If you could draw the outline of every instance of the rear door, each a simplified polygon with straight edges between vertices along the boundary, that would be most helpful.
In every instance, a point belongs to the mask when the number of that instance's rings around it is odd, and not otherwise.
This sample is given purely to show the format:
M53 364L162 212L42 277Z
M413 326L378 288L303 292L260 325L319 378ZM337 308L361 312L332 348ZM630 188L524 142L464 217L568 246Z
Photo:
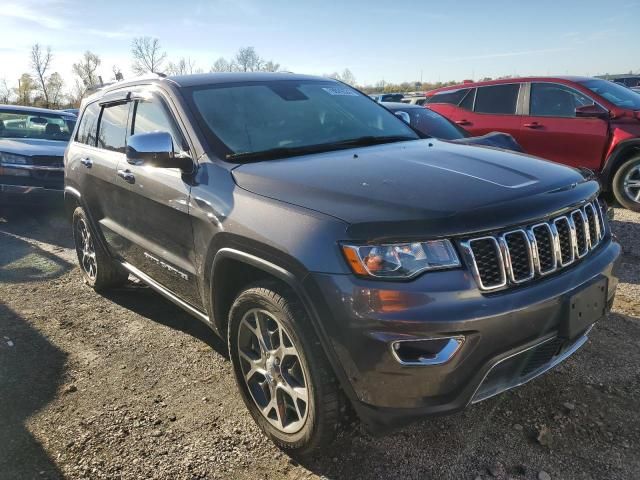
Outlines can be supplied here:
M124 224L121 186L117 180L117 166L124 158L124 146L129 110L129 104L124 101L103 105L96 102L88 105L84 110L76 136L69 151L68 159L70 170L68 174L78 186L90 217L95 227L99 229L112 255L119 256L123 253L123 244L119 236Z
M128 235L131 241L130 250L127 254L127 261L192 305L200 307L202 303L198 288L193 250L194 245L191 221L189 215L189 199L191 187L191 176L184 175L179 169L161 168L131 164L124 160L118 167L119 181L126 186L126 223ZM189 145L165 98L158 93L138 92L132 105L132 114L128 135L162 131L172 134L175 152L185 152L189 150Z
M520 128L519 114L521 113L522 96L520 83L503 84L482 86L474 88L444 92L431 98L428 107L442 114L475 136L479 136L492 132L503 132L516 136ZM443 98L439 96L445 94Z
M521 130L517 138L526 152L550 160L576 167L587 167L598 171L608 142L608 121L597 118L577 118L575 114L576 107L593 104L594 100L569 86L550 82L535 82L530 84L528 108L521 120Z

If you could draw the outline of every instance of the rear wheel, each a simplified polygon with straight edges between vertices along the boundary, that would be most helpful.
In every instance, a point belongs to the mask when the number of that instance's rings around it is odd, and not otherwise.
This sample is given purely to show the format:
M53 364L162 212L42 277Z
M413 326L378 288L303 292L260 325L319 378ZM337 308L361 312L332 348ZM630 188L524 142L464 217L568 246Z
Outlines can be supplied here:
M633 211L640 212L640 155L628 159L617 171L613 179L612 188L617 201L623 206Z
M270 439L279 446L296 454L306 454L328 445L336 434L340 416L338 387L332 371L306 314L293 293L275 283L265 282L245 290L237 297L231 310L228 336L229 348L237 383L245 403L255 421Z
M85 212L82 207L77 207L73 214L73 232L75 247L81 271L85 282L97 291L119 286L123 285L128 280L128 273L109 256L102 248L99 242L95 241L95 236L91 228Z

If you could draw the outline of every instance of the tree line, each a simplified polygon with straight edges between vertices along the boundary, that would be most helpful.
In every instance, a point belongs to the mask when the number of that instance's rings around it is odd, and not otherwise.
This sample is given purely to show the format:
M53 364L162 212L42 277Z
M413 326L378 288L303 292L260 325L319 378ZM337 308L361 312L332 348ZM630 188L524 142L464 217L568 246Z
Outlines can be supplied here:
M73 78L70 84L65 81L60 73L54 70L55 57L50 46L46 46L36 43L31 48L29 61L30 71L22 74L15 85L10 85L7 79L0 79L0 104L14 104L52 108L77 107L84 96L89 92L103 85L124 78L118 65L112 65L111 73L104 78L98 73L103 61L97 53L87 50L72 66ZM135 37L131 45L131 69L135 75L143 75L151 72L160 74L177 75L204 73L205 69L199 66L189 57L181 57L170 61L158 38L146 37ZM261 57L253 46L240 48L232 58L221 57L215 60L208 71L213 72L275 72L285 70L280 64L272 60ZM422 90L425 91L456 82L435 83L407 82L398 84L386 83L382 81L374 85L358 86L366 93ZM353 86L357 86L356 78L348 68L340 72L334 72L323 76L334 78Z

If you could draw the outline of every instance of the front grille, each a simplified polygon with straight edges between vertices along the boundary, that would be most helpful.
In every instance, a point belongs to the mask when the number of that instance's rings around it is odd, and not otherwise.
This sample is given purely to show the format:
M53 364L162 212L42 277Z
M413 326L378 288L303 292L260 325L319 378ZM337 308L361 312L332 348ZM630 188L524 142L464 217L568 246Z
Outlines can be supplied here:
M31 164L39 166L56 167L63 168L63 156L31 156Z
M561 216L532 225L509 231L471 239L461 242L461 246L466 253L477 281L482 290L493 290L506 287L511 284L519 284L556 271L569 265L586 255L597 246L604 235L604 219L598 203L594 200L583 207Z

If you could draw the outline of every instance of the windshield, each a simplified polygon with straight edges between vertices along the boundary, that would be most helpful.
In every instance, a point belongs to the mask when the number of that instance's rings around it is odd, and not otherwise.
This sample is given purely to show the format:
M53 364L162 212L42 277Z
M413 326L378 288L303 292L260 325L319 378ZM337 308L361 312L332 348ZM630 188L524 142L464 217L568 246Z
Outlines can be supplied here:
M421 133L438 139L449 140L453 140L463 138L469 136L468 132L457 126L441 115L433 111L426 108L409 108L405 110L397 109L397 111L404 111L409 114L412 126Z
M191 99L203 127L213 139L213 146L221 146L226 154L243 154L280 149L297 149L314 146L318 152L325 146L330 149L331 145L344 144L344 149L349 147L349 141L366 137L372 139L405 139L409 140L418 139L418 135L403 122L388 111L355 90L341 84L329 81L299 80L284 80L235 84L211 85L191 88Z
M579 83L610 102L619 107L636 110L640 110L640 97L635 93L626 87L609 81L597 79L590 80L579 82Z
M70 117L42 113L35 111L0 111L0 138L26 138L68 141L75 126L75 119L70 119Z

